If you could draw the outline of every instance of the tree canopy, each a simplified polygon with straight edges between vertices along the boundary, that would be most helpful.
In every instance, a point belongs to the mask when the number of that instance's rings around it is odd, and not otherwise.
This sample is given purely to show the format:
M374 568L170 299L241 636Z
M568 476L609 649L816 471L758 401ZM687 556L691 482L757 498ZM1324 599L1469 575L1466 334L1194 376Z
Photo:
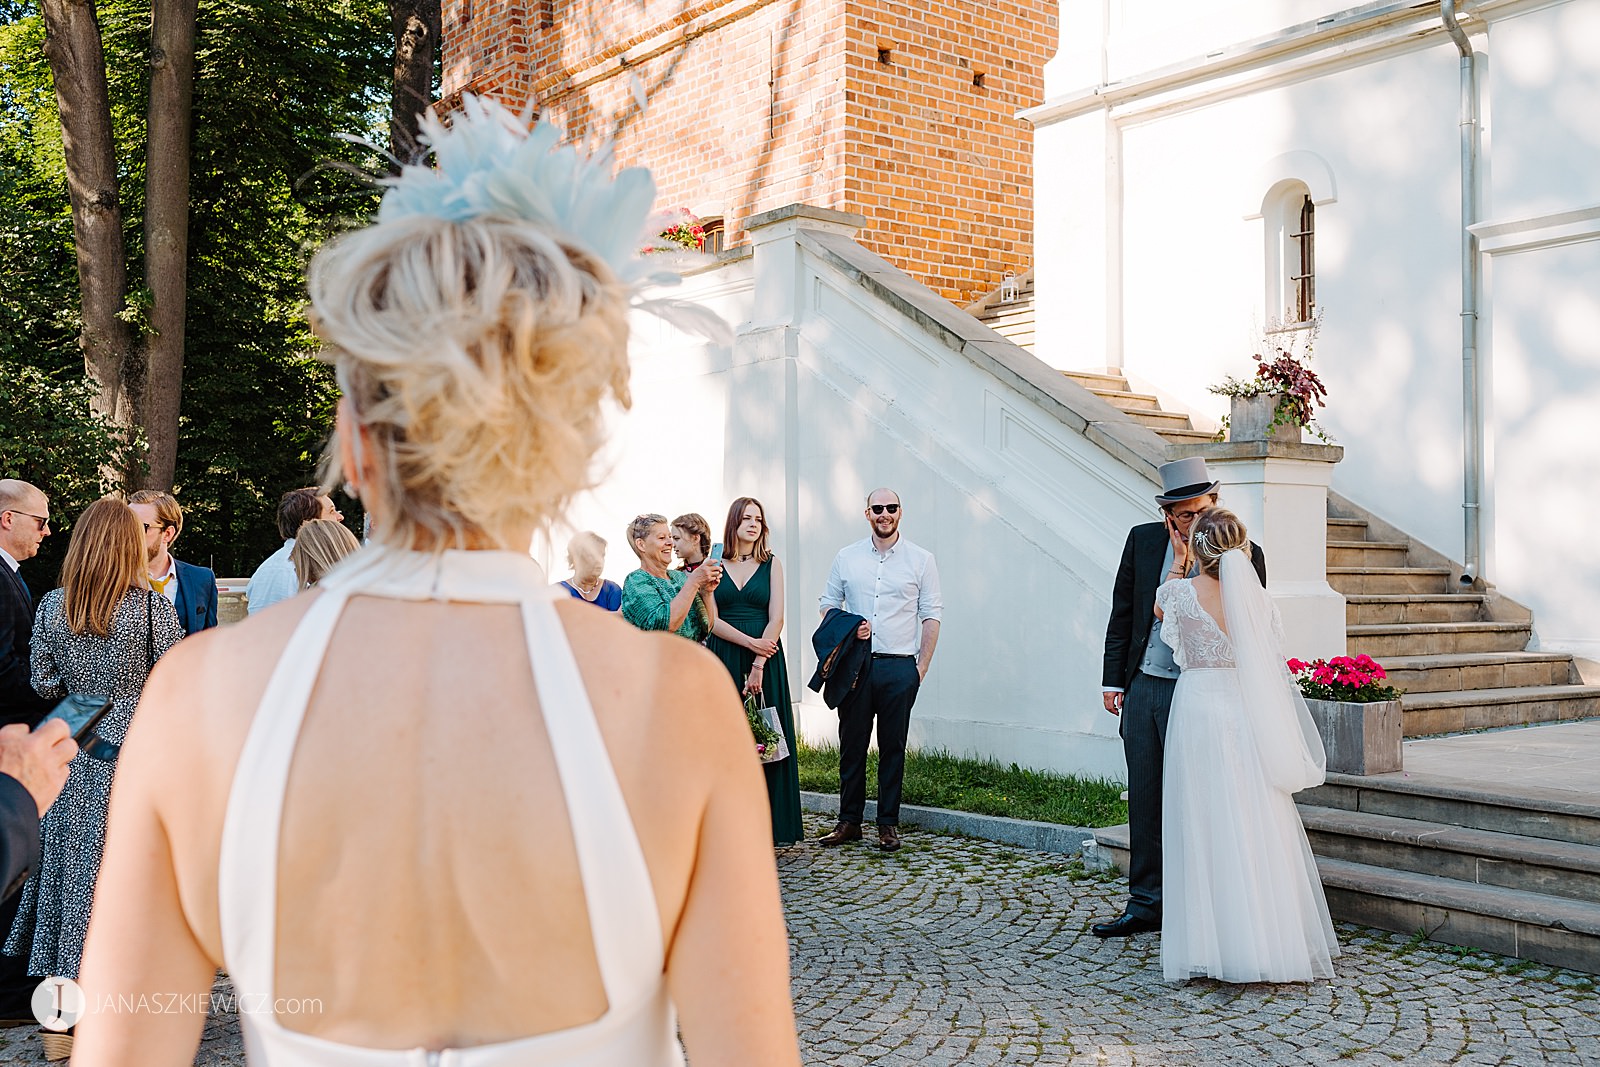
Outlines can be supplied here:
M279 543L272 518L281 493L311 483L332 419L335 389L304 318L304 266L317 244L375 211L380 154L340 138L341 133L386 143L394 44L388 4L374 0L200 0L195 60L185 361L174 488L187 516L177 555L227 574L246 574ZM109 485L104 474L118 459L112 428L91 415L78 332L77 278L60 129L39 11L34 0L0 0L0 324L0 472L35 482L52 497L52 513L66 523ZM139 277L145 174L145 102L150 70L150 0L100 0L97 10L106 63L130 279ZM142 293L134 290L123 316L140 326Z

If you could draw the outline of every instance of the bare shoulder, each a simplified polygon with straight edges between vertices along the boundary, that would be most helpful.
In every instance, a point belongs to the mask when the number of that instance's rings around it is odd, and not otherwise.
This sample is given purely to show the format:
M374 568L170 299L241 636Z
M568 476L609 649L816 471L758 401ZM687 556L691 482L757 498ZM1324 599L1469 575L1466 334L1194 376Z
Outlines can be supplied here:
M317 593L289 600L237 623L209 629L182 640L160 659L144 688L128 744L140 755L134 763L152 774L182 768L187 772L172 778L173 800L197 800L190 788L205 788L218 771L222 782L230 781L233 767L267 682L299 620Z
M742 712L730 674L717 658L701 646L672 633L640 631L617 615L568 599L557 607L571 643L590 697L603 726L620 718L641 734L660 757L694 753L713 754L740 738L734 727L743 728Z

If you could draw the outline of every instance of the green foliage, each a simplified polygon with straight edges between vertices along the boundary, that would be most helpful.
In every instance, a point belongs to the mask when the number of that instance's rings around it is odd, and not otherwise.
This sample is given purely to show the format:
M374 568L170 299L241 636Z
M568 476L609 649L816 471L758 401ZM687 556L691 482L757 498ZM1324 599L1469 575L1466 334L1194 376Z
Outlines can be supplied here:
M1083 827L1112 826L1128 821L1127 804L1120 799L1122 784L1055 774L992 762L955 757L940 751L907 752L902 798L905 803ZM801 743L797 754L802 789L836 794L840 787L838 750L832 747L814 748ZM866 776L868 797L877 795L877 752L869 752Z
M246 574L279 544L272 516L285 490L311 483L332 420L335 392L331 374L316 358L316 341L305 324L303 274L309 255L324 239L371 216L378 200L373 185L349 172L380 173L377 154L338 139L342 133L384 143L393 39L386 4L374 0L200 0L197 37L185 369L175 489L188 514L178 555L230 575ZM59 419L26 419L0 407L5 474L18 474L10 443L35 439L44 456L60 456L34 479L52 495L54 511L82 497L81 453L107 447L87 420L81 352L77 349L77 274L53 86L42 51L43 27L34 0L0 0L0 258L7 266L0 274L0 353L8 378L16 366L39 372L13 384L39 404L62 404ZM100 0L98 11L105 48L129 262L128 319L143 329L149 310L141 301L145 123L149 67L150 0Z

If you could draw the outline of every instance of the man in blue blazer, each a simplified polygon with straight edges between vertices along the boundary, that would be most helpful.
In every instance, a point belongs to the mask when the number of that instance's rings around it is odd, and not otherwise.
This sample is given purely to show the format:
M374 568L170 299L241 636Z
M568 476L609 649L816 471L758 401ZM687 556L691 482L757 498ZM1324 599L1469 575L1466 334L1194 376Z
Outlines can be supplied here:
M129 504L144 526L151 585L173 603L186 634L193 634L218 624L218 593L214 574L211 569L186 563L172 557L169 549L183 529L182 508L171 494L154 490L139 490L130 496Z

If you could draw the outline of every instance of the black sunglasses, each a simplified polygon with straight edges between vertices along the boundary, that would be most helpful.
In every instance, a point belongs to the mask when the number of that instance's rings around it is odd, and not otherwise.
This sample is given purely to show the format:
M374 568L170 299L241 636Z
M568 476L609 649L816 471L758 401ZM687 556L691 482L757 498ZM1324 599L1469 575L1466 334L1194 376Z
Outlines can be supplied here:
M890 504L877 504L869 505L870 509L874 515L881 515L886 512L890 514L896 514L900 508L900 504L896 503Z

